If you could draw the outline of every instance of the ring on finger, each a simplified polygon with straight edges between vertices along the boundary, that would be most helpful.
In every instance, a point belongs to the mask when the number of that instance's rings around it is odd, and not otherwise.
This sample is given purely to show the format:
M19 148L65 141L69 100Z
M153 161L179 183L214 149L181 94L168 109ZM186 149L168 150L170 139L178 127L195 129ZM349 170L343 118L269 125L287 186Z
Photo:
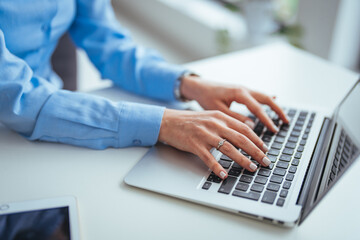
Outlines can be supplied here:
M225 145L223 144L227 141L224 137L224 139L220 140L216 148L216 150L219 150L221 146Z

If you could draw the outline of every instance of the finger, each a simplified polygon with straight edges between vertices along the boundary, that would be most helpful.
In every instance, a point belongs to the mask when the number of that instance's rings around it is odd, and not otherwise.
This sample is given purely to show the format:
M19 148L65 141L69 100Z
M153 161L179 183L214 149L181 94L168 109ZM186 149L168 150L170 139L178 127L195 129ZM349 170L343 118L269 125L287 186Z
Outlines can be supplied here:
M264 94L259 92L251 91L251 95L260 103L268 105L280 118L284 123L289 123L289 119L285 113L281 108L281 107L276 104L274 100L277 98L275 97L270 97Z
M262 149L263 152L267 152L269 149L267 145L261 140L251 128L244 124L231 118L228 118L227 120L226 118L227 126L235 131L244 135L249 139L260 149ZM222 129L221 132L223 131Z
M226 179L228 175L224 168L218 163L214 157L210 152L210 148L208 149L207 150L204 146L203 148L200 148L196 153L200 158L216 175L222 179Z
M249 94L246 94L246 95L245 99L242 99L242 101L253 114L255 114L264 125L273 132L278 132L279 130L275 125L268 115L266 113L259 103Z
M226 139L230 142L237 147L242 149L254 159L262 165L264 166L268 166L271 162L264 153L264 152L259 149L251 140L242 134L239 133L234 130L230 129L228 129L223 131L223 135L222 137Z
M256 171L257 167L256 164L255 164L237 150L232 144L227 141L224 142L224 143L218 150L230 158L249 171L253 172ZM217 146L218 142L222 140L222 139L218 137L214 139L217 139L215 143L213 144Z
M228 106L227 107L225 103L221 103L221 105L219 105L219 110L232 117L244 123L252 129L254 129L255 125L255 123L249 118L245 116L230 110Z

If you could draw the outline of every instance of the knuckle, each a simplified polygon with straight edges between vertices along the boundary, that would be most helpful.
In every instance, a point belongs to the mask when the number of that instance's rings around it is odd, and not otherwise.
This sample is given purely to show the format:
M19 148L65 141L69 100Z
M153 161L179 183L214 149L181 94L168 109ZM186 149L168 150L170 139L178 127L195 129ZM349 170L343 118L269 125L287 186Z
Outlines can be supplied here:
M236 137L239 144L239 145L244 146L244 144L248 143L247 142L247 140L245 136L241 134L238 134L237 137Z
M241 127L243 131L244 134L248 136L251 135L253 130L247 125L244 123L242 123Z
M240 87L239 87L235 89L234 90L234 94L236 94L238 96L243 96L246 91L244 88Z
M257 116L261 114L262 114L262 110L261 107L257 106L254 107L252 112Z
M270 96L266 95L265 94L264 100L269 103L272 102L272 98Z
M224 114L220 111L219 110L215 110L213 114L214 116L214 117L218 118L222 118Z
M221 148L222 151L227 153L231 151L232 149L232 145L229 143L227 142L226 141L222 147L221 146L222 150Z

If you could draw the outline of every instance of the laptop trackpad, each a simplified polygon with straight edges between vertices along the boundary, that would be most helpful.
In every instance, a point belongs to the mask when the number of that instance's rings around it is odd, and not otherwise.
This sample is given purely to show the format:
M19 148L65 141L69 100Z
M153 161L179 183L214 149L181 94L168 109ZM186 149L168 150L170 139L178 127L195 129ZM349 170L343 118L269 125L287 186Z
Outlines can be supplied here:
M189 190L189 187L195 188L199 183L202 178L208 174L208 167L196 156L190 153L183 152L164 144L158 144L149 150L149 151L135 166L127 175L124 180L127 184L155 191L165 191L167 192L172 189L178 192L180 187Z

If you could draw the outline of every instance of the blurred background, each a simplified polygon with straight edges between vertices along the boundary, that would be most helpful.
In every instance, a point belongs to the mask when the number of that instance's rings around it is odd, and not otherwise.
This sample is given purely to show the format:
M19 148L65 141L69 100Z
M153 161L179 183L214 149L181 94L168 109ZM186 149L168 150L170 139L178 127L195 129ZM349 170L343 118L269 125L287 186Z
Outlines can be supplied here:
M335 64L360 73L360 0L180 0L111 0L120 24L131 32L134 40L141 45L158 50L168 61L180 64L248 48L277 41L283 41L305 50ZM88 91L100 87L110 86L112 84L107 80L100 80L100 76L83 51L77 50L78 80L77 88L81 91Z

